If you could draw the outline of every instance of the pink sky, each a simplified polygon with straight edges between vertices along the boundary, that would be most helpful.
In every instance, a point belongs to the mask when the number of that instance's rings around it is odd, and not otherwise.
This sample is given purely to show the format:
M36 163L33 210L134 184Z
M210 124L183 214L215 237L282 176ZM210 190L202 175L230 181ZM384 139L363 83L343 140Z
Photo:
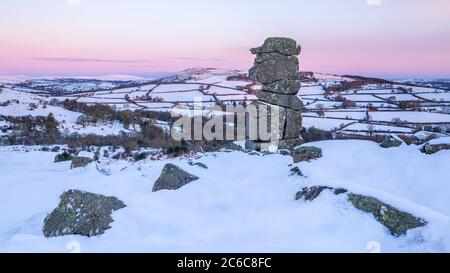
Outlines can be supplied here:
M153 1L131 0L127 1L115 0L16 0L0 2L0 74L55 75L135 74L140 75L163 71L176 71L191 67L203 66L236 69L247 69L251 66L253 57L249 52L248 48L260 45L267 36L287 36L296 39L302 46L301 69L342 74L353 74L392 77L450 77L450 0L382 0L380 5L369 5L367 0L290 0L278 1L252 0L244 1L232 0L224 1L189 0Z

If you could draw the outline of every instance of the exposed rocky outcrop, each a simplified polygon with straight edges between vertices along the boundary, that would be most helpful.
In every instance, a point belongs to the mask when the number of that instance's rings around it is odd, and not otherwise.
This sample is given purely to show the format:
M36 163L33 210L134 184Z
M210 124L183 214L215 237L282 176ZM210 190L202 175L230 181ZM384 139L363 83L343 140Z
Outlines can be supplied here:
M300 111L298 111L291 109L287 109L286 112L286 126L284 131L284 135L285 139L281 139L285 141L286 141L298 139L298 140L294 142L298 145L298 143L302 143L301 142L299 135L299 131L300 133L302 129L302 116ZM295 146L290 149L290 150L294 150L293 149Z
M50 213L44 220L43 234L47 237L53 237L69 235L78 235L91 237L103 234L106 230L110 228L109 224L113 221L111 214L114 211L125 207L125 203L114 197L108 197L101 195L75 190L70 190L62 194L60 203L57 208Z
M341 188L338 188L334 189L334 194L337 195L343 194L349 192L345 189Z
M394 138L390 136L386 136L385 140L379 145L383 148L392 148L401 146L402 142L401 141Z
M172 164L166 164L163 169L160 176L154 184L152 192L155 192L161 190L176 190L198 179L199 178L183 170L177 166Z
M421 150L423 153L428 154L433 154L443 150L450 150L450 144L437 144L433 145L429 144L425 144Z
M71 169L85 167L94 161L90 158L86 157L74 156L72 160Z
M187 163L191 166L197 166L204 169L208 169L207 165L204 164L200 162L194 162L190 161Z
M414 216L408 213L400 211L397 209L374 198L350 193L348 197L349 201L358 209L371 214L375 217L375 219L385 226L390 232L394 236L399 236L406 235L408 230L416 228L421 227L428 223L424 220Z
M314 186L310 187L306 187L302 189L303 190L296 193L296 198L294 199L298 200L302 199L306 201L312 201L318 197L324 190L328 190L332 191L336 195L347 193L347 190L340 188L334 188L326 186Z
M296 147L300 144L303 143L303 140L299 137L295 138L289 139L283 139L278 141L278 148L281 149L286 149L292 151L293 151L295 147Z
M303 176L303 174L300 169L299 167L295 167L291 169L290 172L290 176Z
M320 158L323 156L322 151L321 149L316 147L310 146L299 146L301 147L296 147L293 152L294 163L297 163L307 161L311 161L311 160Z
M284 134L287 116L287 109L283 107L268 104L260 101L256 101L251 105L255 106L258 115L257 119L258 123L258 128L252 128L254 129L259 129L255 131L257 140L256 141L260 141L264 142L269 143L270 141L263 133L267 132L268 135L280 139L284 136ZM259 118L263 116L268 119L264 121ZM261 126L265 126L264 130L259 130ZM250 127L247 127L247 134L249 134Z
M356 208L364 212L372 214L376 220L386 227L392 235L397 237L407 234L408 230L424 226L428 223L424 220L410 214L399 210L375 198L352 193L348 193L348 201ZM296 194L295 200L313 201L325 190L333 191L334 195L340 195L349 192L345 189L339 188L334 188L326 186L315 186L304 188Z
M308 187L304 188L296 194L296 200L304 199L306 201L312 201L318 197L324 190L332 190L332 188L331 187L323 186L314 186L312 187Z
M299 62L297 57L300 53L301 49L292 38L268 38L261 47L251 49L251 52L256 55L254 66L250 69L249 74L251 79L260 83L263 85L262 90L256 94L260 101L254 103L258 110L258 121L263 117L267 117L267 126L265 131L273 132L270 140L260 135L260 129L257 130L258 134L255 140L253 136L248 137L252 140L247 141L246 148L251 149L264 150L274 145L281 149L286 149L291 150L295 147L303 143L300 135L302 124L301 110L303 109L303 103L296 95L301 88L301 84L299 80ZM274 125L271 119L273 115L278 115L278 127ZM269 114L267 116L264 109L268 109Z
M63 152L63 153L56 155L54 161L55 163L60 162L69 161L73 160L73 155L66 151Z

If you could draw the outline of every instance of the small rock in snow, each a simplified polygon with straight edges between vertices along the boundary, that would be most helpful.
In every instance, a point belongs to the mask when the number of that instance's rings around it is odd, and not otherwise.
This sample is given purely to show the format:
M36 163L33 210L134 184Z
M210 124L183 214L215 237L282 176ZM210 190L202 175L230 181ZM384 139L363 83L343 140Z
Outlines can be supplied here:
M175 190L180 188L191 182L200 179L193 175L188 173L177 166L172 164L166 164L163 169L160 176L154 184L152 192L155 192L161 190Z

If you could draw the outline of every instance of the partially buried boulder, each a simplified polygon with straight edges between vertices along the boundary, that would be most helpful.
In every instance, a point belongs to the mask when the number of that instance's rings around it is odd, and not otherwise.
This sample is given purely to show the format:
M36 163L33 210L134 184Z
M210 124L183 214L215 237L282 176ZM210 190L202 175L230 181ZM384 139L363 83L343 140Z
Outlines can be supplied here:
M200 162L194 162L190 161L187 163L191 166L197 166L204 169L208 169L207 165L204 164Z
M314 159L317 159L322 157L322 150L319 148L311 146L301 146L296 148L295 147L293 154L294 163L304 162L305 161L310 161Z
M184 186L189 183L199 179L199 178L183 170L177 166L172 164L166 164L163 169L160 176L154 184L152 192L155 192L161 190L176 190Z
M433 145L427 144L421 149L422 153L424 153L430 155L438 152L442 150L450 150L450 144L439 144Z
M115 197L108 197L101 195L75 190L70 190L62 194L59 206L45 218L44 223L43 232L46 237L53 237L69 235L78 235L90 237L100 235L110 228L109 224L113 222L111 215L113 211L126 207L124 203Z
M66 151L64 151L64 152L55 156L55 160L54 161L55 163L59 162L70 161L73 159L73 155Z
M303 174L300 169L299 167L295 167L291 169L290 172L290 176L303 176Z
M91 163L93 162L92 158L75 156L72 160L71 169L85 167Z
M312 201L318 197L324 190L332 190L332 188L331 187L323 186L312 186L314 187L310 187L304 188L296 194L296 200L304 199L306 201Z
M298 200L302 199L306 201L312 201L316 199L324 190L332 190L335 195L340 195L348 192L346 191L348 190L341 188L334 188L326 186L314 186L310 187L306 187L302 189L302 191L297 192L296 197L295 199Z
M427 224L425 220L416 217L408 213L400 211L397 209L374 198L350 193L348 197L349 201L358 209L371 214L375 217L375 219L388 228L388 229L392 235L397 237L399 236L406 235L407 231L410 229L421 227Z
M392 148L401 146L402 142L401 141L389 136L386 136L385 140L379 145L383 148Z
M278 148L281 149L287 149L285 150L293 151L295 147L296 147L303 144L304 142L304 140L300 137L295 137L297 138L287 139L282 139L278 141ZM293 131L289 128L286 128L286 136L288 133Z
M386 227L392 235L398 237L406 234L408 230L424 226L428 223L422 219L405 212L403 212L375 198L351 193L348 193L348 201L356 208L364 212L372 214L376 220ZM313 201L325 190L333 191L334 195L340 195L349 192L345 189L341 188L334 188L326 186L313 186L304 188L301 191L297 192L295 199L298 200Z

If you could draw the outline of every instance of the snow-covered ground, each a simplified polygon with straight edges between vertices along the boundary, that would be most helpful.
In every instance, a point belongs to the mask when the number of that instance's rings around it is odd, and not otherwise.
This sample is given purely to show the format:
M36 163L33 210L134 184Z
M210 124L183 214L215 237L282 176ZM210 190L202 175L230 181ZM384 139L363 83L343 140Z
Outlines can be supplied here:
M220 152L204 154L198 161L207 165L208 169L190 166L186 158L155 161L142 161L134 164L124 161L111 161L108 166L112 175L106 176L97 171L94 163L83 169L70 170L70 162L52 163L56 153L13 151L4 148L0 154L0 212L2 216L0 223L0 252L22 251L45 252L67 252L68 244L79 243L83 252L280 252L369 252L368 246L376 242L383 252L450 252L450 206L448 200L450 193L448 165L450 150L431 155L423 155L417 146L403 146L384 150L374 143L363 141L326 141L313 144L323 149L324 158L308 163L297 164L306 177L288 176L293 158L274 154L262 156L251 155L241 152ZM78 189L118 197L128 206L113 213L112 228L99 237L90 238L70 236L47 239L42 234L43 218L57 206L61 193L69 189ZM370 215L357 210L349 204L344 195L338 196L325 192L312 202L294 201L295 192L309 185L323 185L344 187L353 192L375 197L402 210L429 221L427 226L409 231L406 236L395 238ZM170 162L201 178L176 191L151 191L154 182L158 177L164 164Z

